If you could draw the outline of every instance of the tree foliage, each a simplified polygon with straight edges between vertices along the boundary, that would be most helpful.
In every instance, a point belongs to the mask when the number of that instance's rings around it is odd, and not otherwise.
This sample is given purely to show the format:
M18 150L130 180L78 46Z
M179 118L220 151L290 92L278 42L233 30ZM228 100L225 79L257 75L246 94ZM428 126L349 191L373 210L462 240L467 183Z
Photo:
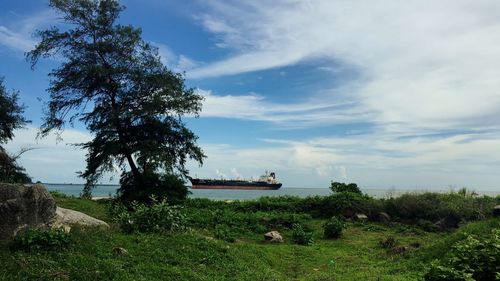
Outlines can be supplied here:
M346 192L357 193L361 194L361 190L359 188L356 183L349 183L349 184L337 182L331 182L331 184L330 188L332 191L337 193L342 192Z
M49 91L51 95L42 129L42 135L46 135L51 131L64 129L66 124L81 120L95 137L90 141L79 145L88 150L86 170L80 175L87 180L86 190L87 195L103 173L112 171L118 166L122 171L124 177L129 177L129 171L140 185L142 179L150 179L149 174L159 173L187 175L188 171L185 166L187 159L193 159L201 164L204 157L203 151L196 144L197 136L185 126L181 117L187 115L197 116L201 109L202 96L185 85L183 75L172 71L162 64L157 48L152 46L141 38L141 30L128 25L117 24L117 20L123 8L116 0L50 0L50 6L60 14L65 24L65 28L52 27L36 33L41 40L27 56L34 67L40 58L57 55L62 64L50 73L51 79Z
M24 106L18 103L18 92L14 91L8 91L5 87L3 83L4 79L0 76L0 144L6 142L10 140L14 137L14 130L20 128L29 122L22 115L24 111Z
M3 84L3 78L0 77L0 144L5 143L13 138L15 130L22 127L28 122L30 122L23 117L24 106L18 103L18 91L8 91ZM26 150L22 150L16 155L11 155L0 145L0 182L21 183L27 183L31 182L31 178L25 173L25 169L18 164L17 160Z
M493 229L491 234L484 237L480 237L473 235L469 235L463 240L456 242L446 256L439 260L433 262L424 277L424 280L432 281L437 280L456 280L471 281L476 280L480 281L493 280L500 280L500 229Z
M25 152L29 150L23 149L18 153L13 155L7 152L4 148L0 147L0 182L15 183L31 183L32 181L26 172L24 168L17 163L18 158Z

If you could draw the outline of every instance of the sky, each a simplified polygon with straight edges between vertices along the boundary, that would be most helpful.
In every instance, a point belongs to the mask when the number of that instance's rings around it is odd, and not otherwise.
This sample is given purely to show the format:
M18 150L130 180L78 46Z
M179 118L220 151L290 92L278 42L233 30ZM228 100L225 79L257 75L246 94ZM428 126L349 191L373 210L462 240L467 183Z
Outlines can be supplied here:
M500 2L495 0L390 0L277 0L273 1L197 0L123 0L125 9L118 22L142 28L143 39L158 47L164 63L176 72L185 72L187 84L205 97L200 118L185 117L186 125L199 136L198 142L207 155L203 166L189 162L191 176L206 178L256 178L266 170L274 171L285 187L328 187L331 181L355 182L362 188L441 189L467 187L478 190L500 190L500 8ZM24 154L20 161L34 180L45 182L82 183L76 172L84 169L85 152L69 145L90 140L92 136L82 123L66 128L60 141L53 135L43 139L35 139L43 114L43 105L48 99L49 71L59 65L58 60L45 60L32 71L24 56L37 42L33 31L60 24L60 18L41 0L3 0L0 4L0 76L5 76L5 87L19 91L21 100L27 107L25 114L32 122L27 128L17 131L15 139L5 146L13 153L26 146L37 148ZM101 182L117 182L118 176L108 175Z

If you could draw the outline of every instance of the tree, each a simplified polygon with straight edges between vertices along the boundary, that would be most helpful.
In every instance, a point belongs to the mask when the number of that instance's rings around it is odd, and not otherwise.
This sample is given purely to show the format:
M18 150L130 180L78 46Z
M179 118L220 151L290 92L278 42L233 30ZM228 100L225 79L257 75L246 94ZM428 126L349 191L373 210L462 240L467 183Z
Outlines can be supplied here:
M32 179L26 173L24 168L17 163L17 161L21 155L33 148L24 148L20 150L17 154L11 154L7 152L4 148L0 147L0 182L17 183L31 183Z
M23 116L24 106L18 103L18 91L7 91L3 83L4 79L0 76L0 144L4 143L5 143L13 138L15 129L23 127L28 121ZM21 183L31 183L31 178L25 173L25 169L17 163L17 159L27 150L23 150L14 156L10 154L0 145L0 182Z
M198 94L191 88L187 88L182 74L174 73L162 64L157 49L141 39L141 30L128 25L121 25L116 23L123 8L116 0L50 0L50 6L58 12L66 25L64 29L53 27L47 30L37 32L40 41L32 51L26 55L33 68L40 58L56 55L62 62L59 68L51 70L50 99L46 116L40 132L45 135L54 130L62 130L67 123L72 124L77 120L83 122L94 137L91 141L79 145L88 150L86 170L80 175L88 181L83 194L89 195L96 182L105 172L112 171L116 165L122 170L122 178L134 177L135 187L151 184L151 178L159 178L157 174L179 174L185 177L189 173L185 166L187 159L192 159L201 164L205 155L196 142L197 136L185 126L181 118L188 114L197 117L201 109L202 96Z
M1 76L0 79L0 144L4 143L10 140L14 137L14 130L22 127L30 121L25 119L22 115L24 111L24 106L18 103L18 92L14 91L8 92L3 84L4 80Z
M346 192L357 193L361 194L361 191L357 185L358 184L352 183L349 184L337 182L331 182L331 184L330 188L332 191L337 193L342 192Z

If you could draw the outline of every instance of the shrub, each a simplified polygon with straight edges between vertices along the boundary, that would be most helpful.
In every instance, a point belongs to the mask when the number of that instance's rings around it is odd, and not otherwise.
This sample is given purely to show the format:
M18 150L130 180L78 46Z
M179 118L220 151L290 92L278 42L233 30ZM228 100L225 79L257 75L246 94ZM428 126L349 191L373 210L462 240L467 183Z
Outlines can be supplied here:
M489 216L493 207L496 203L496 199L492 197L482 196L483 197L465 196L455 193L446 193L444 194L428 192L419 194L412 193L404 194L400 197L384 200L384 208L386 212L394 218L398 218L403 221L416 222L420 219L436 222L438 220L444 218L451 218L468 221L483 219Z
M397 246L399 245L399 243L397 239L393 236L390 236L385 239L379 241L380 248L381 247L385 249L392 249Z
M235 243L236 239L234 233L232 233L231 229L225 225L219 225L215 227L215 231L214 232L215 238L229 242L233 243L234 241Z
M435 232L439 230L439 229L435 224L430 221L423 219L419 219L416 224L417 227L425 231L430 232Z
M311 216L307 214L303 214L287 213L275 211L261 212L262 211L245 212L231 208L228 206L223 206L219 208L213 208L203 209L190 207L183 208L187 218L187 222L189 226L214 229L219 225L224 225L230 227L232 230L236 229L258 232L266 231L268 229L291 228L293 224L302 222L311 219Z
M28 251L37 250L60 250L65 248L69 245L70 241L70 237L68 233L63 229L34 229L28 228L14 238L14 244L16 248Z
M49 191L50 194L55 198L71 198L72 196L66 194L60 191L56 190L54 191Z
M342 234L343 229L345 228L345 224L343 220L341 218L334 216L323 225L324 235L324 237L330 239L334 239L339 238Z
M235 209L243 211L271 211L294 212L300 212L300 203L303 199L296 196L289 196L269 197L265 196L259 198L255 200L248 200L235 202L234 207Z
M129 204L134 201L145 203L151 203L150 198L153 196L160 200L168 200L169 203L175 204L184 201L189 193L184 181L179 176L172 174L164 174L160 175L153 173L149 173L142 175L139 179L133 176L132 173L124 173L120 180L120 187L117 193L119 199L126 204Z
M344 192L358 193L361 194L361 191L357 185L358 184L353 183L345 184L346 183L335 182L331 182L331 184L330 188L333 192L337 193Z
M314 244L313 232L309 230L304 228L301 224L294 224L292 227L292 241L297 244L300 245L310 246Z
M166 200L158 201L153 197L152 197L150 205L134 202L131 203L131 210L124 208L114 207L121 212L116 215L116 219L121 229L126 233L141 232L151 232L172 231L176 231L185 229L186 219L179 206L172 206L168 204Z
M330 218L336 215L352 216L355 213L363 213L371 217L377 216L383 209L383 205L381 201L359 193L342 192L333 194L329 196L310 196L305 198L301 198L294 196L266 197L262 197L256 200L235 201L228 203L221 201L215 201L204 199L190 199L186 200L185 205L193 208L228 209L240 212L268 212L299 213L305 213L318 218Z
M366 195L357 193L345 192L340 193L336 193L329 196L321 197L317 198L313 197L304 199L301 207L304 212L310 213L313 217L328 218L341 215L345 217L351 217L356 213L362 213L372 217L383 209L378 205L376 200Z
M444 259L440 261L434 261L428 271L424 276L425 280L431 281L438 280L476 280L480 281L485 280L500 280L500 229L494 229L488 236L481 238L474 235L470 235L465 239L456 243Z

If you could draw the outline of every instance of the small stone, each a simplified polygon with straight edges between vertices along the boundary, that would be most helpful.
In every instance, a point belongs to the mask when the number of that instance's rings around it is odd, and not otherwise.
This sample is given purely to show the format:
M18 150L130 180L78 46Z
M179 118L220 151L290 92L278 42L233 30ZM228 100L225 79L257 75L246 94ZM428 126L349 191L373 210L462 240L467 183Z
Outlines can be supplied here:
M118 256L129 256L129 255L128 251L124 248L120 247L116 247L114 248L113 249L113 253Z
M277 243L283 243L284 241L282 235L277 231L271 231L265 234L264 235L265 240L270 242Z

